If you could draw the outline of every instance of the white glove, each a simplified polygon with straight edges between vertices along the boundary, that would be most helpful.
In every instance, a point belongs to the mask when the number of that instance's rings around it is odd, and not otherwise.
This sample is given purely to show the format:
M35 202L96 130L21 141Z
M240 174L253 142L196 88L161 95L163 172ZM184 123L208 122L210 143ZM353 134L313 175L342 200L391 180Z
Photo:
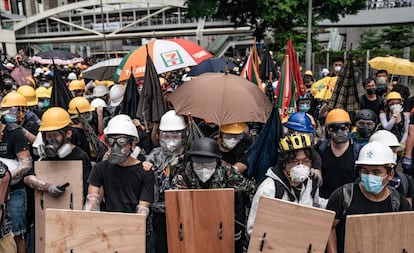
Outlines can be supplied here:
M400 114L403 110L402 105L400 104L395 104L394 106L393 104L390 108L392 111L394 115L400 115Z
M136 213L138 214L142 214L146 215L147 218L149 214L149 208L142 205L137 205L136 208Z

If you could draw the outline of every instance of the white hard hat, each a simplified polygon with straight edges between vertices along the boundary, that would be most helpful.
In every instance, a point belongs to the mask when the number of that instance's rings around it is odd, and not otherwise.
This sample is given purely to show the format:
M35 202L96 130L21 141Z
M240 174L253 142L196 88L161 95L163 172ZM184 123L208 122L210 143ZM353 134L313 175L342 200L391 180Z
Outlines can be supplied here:
M109 94L109 90L107 86L105 85L99 85L95 86L93 90L93 94L91 94L95 97L101 97L106 95Z
M394 134L387 130L379 130L373 134L369 139L369 142L371 142L375 141L380 142L387 146L392 147L400 147L400 144L397 138Z
M67 79L70 80L77 80L77 77L75 73L73 72L72 72L68 74Z
M113 106L118 106L122 101L125 91L125 90L124 86L120 84L117 84L112 86L109 93L110 101L110 105Z
M174 110L171 110L167 112L161 117L159 128L162 131L176 131L184 129L186 126L185 121L183 116L178 116Z
M391 148L380 142L374 141L375 142L370 142L360 149L358 160L354 162L357 165L376 165L395 164L395 160L392 149Z
M43 69L39 67L35 69L34 74L36 76L37 76L43 73Z
M123 134L139 138L137 130L131 119L128 115L121 114L114 117L109 121L107 126L104 130L104 134L106 135L117 134Z
M107 107L107 105L105 101L103 99L99 98L96 98L92 100L90 104L91 106L96 108L101 106L102 107Z

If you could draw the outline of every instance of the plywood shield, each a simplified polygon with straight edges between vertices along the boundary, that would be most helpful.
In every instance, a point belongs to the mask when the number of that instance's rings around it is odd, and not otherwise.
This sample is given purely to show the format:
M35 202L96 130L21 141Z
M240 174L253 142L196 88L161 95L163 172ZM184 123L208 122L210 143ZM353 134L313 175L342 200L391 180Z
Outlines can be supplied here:
M116 252L123 253L145 253L145 233L146 219L144 215L121 213L97 212L78 211L53 209L46 209L46 227L45 234L46 248L45 253L66 253L70 252L79 253L104 252L112 253Z
M234 252L234 225L234 189L209 189L207 190L168 190L165 194L168 242L168 248L170 253L209 253Z
M335 214L334 212L312 207L301 205L294 203L273 198L261 197L259 201L257 212L248 251L250 253L260 252L283 253L294 253L301 252L324 253L332 226Z
M345 252L383 253L396 252L414 252L414 212L396 212L391 213L374 214L356 215L351 215L347 216L346 224L345 245Z
M62 185L66 183L70 184L66 189L65 193L57 198L52 197L46 192L35 191L35 236L36 252L44 252L45 246L44 236L45 232L45 212L46 208L65 209L82 210L83 202L83 176L82 161L37 161L35 164L35 174L41 179L46 182L58 185Z

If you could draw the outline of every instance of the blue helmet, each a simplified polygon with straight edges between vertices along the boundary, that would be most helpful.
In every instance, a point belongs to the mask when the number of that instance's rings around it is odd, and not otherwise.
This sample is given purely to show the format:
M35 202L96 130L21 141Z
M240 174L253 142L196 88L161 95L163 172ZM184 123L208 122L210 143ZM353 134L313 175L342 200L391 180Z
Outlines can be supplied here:
M311 118L304 112L300 111L291 115L285 125L288 128L296 131L309 133L313 133L314 131Z

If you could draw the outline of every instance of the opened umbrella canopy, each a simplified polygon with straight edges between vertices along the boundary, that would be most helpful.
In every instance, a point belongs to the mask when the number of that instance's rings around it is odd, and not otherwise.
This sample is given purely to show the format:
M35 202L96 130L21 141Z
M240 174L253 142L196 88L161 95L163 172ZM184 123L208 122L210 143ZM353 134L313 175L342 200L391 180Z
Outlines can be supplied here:
M31 58L32 63L33 62L37 62L41 64L53 64L53 60L55 64L62 65L74 64L77 63L82 62L85 60L83 58L75 54L62 50L51 50L49 51L45 51L37 53L36 55Z
M111 80L118 67L122 60L122 58L113 58L115 59L111 59L103 61L102 61L90 67L86 70L82 72L84 78L96 80Z
M177 113L181 115L186 115L189 113L193 116L204 119L208 119L218 125L228 124L242 122L258 122L265 123L267 120L272 110L272 105L266 95L255 85L242 77L225 73L206 73L185 83L174 91L169 98Z
M368 64L372 67L371 68L379 70L383 69L389 71L387 72L394 75L413 76L414 76L414 63L406 59L399 58L391 56L387 56L389 57L376 57L370 60Z
M190 66L196 65L204 60L213 57L207 50L188 40L182 39L160 39L158 40L153 40L146 45L138 48L128 53L123 59L114 75L114 79L120 81L128 79L132 69L133 74L136 78L144 76L145 72L147 49L148 46L148 52L154 64L156 70L158 74Z
M225 59L219 58L210 58L203 61L199 64L191 68L191 70L188 74L188 76L198 76L204 73L211 72L224 72L232 70L232 69L237 66L233 63Z

